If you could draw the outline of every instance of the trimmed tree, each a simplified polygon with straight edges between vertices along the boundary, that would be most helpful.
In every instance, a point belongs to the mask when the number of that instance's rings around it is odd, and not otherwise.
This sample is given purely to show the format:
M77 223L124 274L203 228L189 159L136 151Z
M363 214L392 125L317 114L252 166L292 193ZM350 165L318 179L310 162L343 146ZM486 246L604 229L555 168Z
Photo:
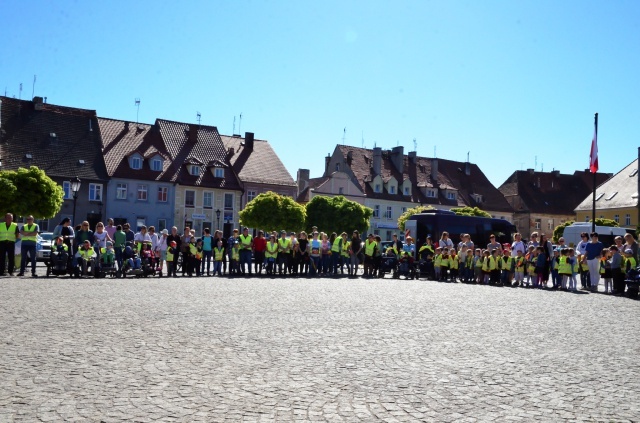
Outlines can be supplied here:
M405 230L405 223L408 219L412 215L421 213L426 211L436 209L432 206L428 205L421 205L406 210L398 219L398 228L403 231Z
M482 210L477 207L464 206L466 207L453 208L449 210L453 212L457 215L468 216L482 217L486 217L490 218L492 217L489 213Z
M47 219L56 215L60 210L63 202L64 194L63 188L46 175L44 171L35 166L28 168L20 168L15 171L0 171L0 202L7 205L8 210L19 216L33 215L37 219Z
M347 199L343 196L328 197L326 196L316 196L306 205L307 219L306 228L310 231L313 226L317 226L320 230L328 233L335 232L339 234L344 231L349 232L355 230L362 232L366 230L369 226L369 221L373 213L373 210L358 203Z
M304 207L294 201L291 197L285 196L269 191L269 192L260 194L247 204L243 210L239 212L240 220L242 225L254 228L259 228L270 231L276 230L299 231L304 227L306 215L306 211Z

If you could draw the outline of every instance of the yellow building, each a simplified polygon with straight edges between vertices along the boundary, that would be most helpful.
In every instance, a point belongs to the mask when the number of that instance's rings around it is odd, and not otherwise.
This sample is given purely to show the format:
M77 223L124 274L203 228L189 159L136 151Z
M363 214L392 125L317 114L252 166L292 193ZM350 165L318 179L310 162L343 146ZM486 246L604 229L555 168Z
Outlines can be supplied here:
M596 192L596 218L604 218L614 220L622 227L634 229L639 225L638 216L639 212L638 207L638 160L636 159L623 169L612 177L597 187ZM590 194L575 209L577 220L587 222L591 220L592 214L592 204L593 198Z

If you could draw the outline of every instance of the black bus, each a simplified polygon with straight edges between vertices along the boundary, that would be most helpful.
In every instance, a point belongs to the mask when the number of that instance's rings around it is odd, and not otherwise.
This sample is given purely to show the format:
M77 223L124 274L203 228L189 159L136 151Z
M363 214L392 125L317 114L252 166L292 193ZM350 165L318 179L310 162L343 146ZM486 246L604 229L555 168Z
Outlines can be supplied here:
M490 235L495 235L496 241L502 244L513 242L513 236L516 231L516 227L506 220L490 218L466 216L461 216L449 211L435 210L413 215L405 222L405 231L409 229L409 235L413 237L418 248L426 241L426 237L430 235L435 245L445 230L448 234L455 247L459 243L461 234L469 234L476 248L486 248L490 241Z

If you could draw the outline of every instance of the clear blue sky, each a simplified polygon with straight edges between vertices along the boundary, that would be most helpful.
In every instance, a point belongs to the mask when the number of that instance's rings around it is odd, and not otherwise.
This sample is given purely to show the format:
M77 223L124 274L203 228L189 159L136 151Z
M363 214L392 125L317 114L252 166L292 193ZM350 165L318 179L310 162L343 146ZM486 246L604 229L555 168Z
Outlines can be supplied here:
M19 84L23 83L22 99L31 98L33 75L38 75L34 94L47 97L50 103L98 110L99 116L136 120L135 98L141 98L140 121L150 123L159 118L195 123L198 110L204 124L217 126L221 134L232 134L234 117L243 114L241 130L270 141L295 180L298 167L310 168L312 177L322 176L325 156L342 140L345 126L348 145L390 148L400 144L410 151L416 138L418 155L431 157L437 145L437 157L465 161L467 152L497 187L515 170L542 166L568 173L588 167L594 112L600 112L599 145L600 171L616 172L636 157L640 130L640 2L636 1L331 1L134 1L120 2L3 0L0 12L0 91L17 96Z

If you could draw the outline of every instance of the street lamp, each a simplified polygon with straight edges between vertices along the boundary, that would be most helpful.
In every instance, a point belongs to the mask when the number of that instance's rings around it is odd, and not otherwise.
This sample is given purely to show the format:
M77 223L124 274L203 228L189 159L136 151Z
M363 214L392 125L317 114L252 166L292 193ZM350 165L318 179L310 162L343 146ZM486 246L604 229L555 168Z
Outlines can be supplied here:
M81 186L81 182L80 178L76 176L75 178L70 181L71 191L72 191L74 203L73 204L73 215L72 220L74 227L76 224L75 218L76 212L76 205L79 191Z
M215 229L219 230L220 228L220 223L219 225L220 219L221 212L220 209L217 209L215 212L217 219L217 228Z

